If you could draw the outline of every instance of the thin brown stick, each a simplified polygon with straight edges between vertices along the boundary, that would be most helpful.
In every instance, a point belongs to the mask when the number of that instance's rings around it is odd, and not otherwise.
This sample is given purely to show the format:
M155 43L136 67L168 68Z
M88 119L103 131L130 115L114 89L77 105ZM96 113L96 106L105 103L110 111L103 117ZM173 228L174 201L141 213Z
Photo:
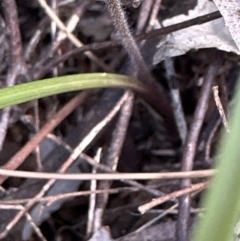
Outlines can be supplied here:
M40 125L39 112L39 104L38 100L35 100L34 103L34 125L35 133L39 132ZM40 149L38 145L35 149L35 153L37 168L38 171L42 170L42 162L41 158Z
M41 232L40 228L35 224L32 218L29 213L26 213L25 216L29 223L30 224L37 235L41 240L42 241L47 241ZM0 209L11 210L22 210L25 208L21 205L17 205L15 204L10 205L6 205L0 204Z
M162 0L155 0L155 2L152 8L152 11L150 16L149 25L147 28L147 32L150 32L148 31L154 29L155 22L156 22L160 7L161 7Z
M73 151L69 158L67 159L58 171L59 175L67 171L67 169L71 166L81 153L92 141L103 128L112 120L128 97L128 94L124 94L114 107L111 110L104 119L97 124L85 137ZM50 189L55 182L56 180L53 176L42 188L36 195L36 196L29 201L25 206L24 209L17 213L15 217L6 225L6 229L2 232L0 234L0 239L6 237L10 231L18 222L22 217L37 201L40 198ZM4 171L8 171L10 170L6 170ZM82 176L80 175L78 174L78 176Z
M226 131L229 132L229 126L225 112L220 98L219 95L219 88L217 85L212 87L213 91L215 103L220 115L225 128L226 128Z
M119 188L114 188L106 190L100 190L90 191L92 190L84 191L80 191L68 193L61 194L55 195L46 196L39 199L38 198L38 202L48 202L48 204L49 206L60 199L65 199L80 196L85 196L93 194L98 194L107 192L113 194L114 194L125 191L136 191L140 190L138 188L128 187L123 187ZM5 205L22 204L27 202L31 200L31 198L23 198L25 199L7 200L0 201L0 209L4 209L4 207Z
M154 0L150 0L146 1L142 1L144 2L141 4L140 12L138 18L138 20L136 28L136 34L140 34L143 31L146 26L147 21L149 17L149 13L150 14L153 3Z
M68 52L57 58L47 63L42 63L42 67L40 70L36 69L34 69L33 74L34 74L34 78L37 79L41 78L54 67L68 59L69 57L77 55L86 51L96 51L102 49L113 47L116 47L121 45L120 41L106 41L104 42L89 44ZM136 40L148 39L171 33L194 25L201 24L208 22L221 17L220 13L219 12L216 12L209 14L198 17L184 22L159 29L151 31L152 32L142 34L135 36Z
M12 170L14 170L22 164L26 158L39 144L60 122L64 119L81 103L82 103L89 93L90 92L82 92L76 96L70 101L57 113L55 115L50 121L46 123L32 139L17 153L1 168ZM0 183L1 185L6 178L1 176L0 179Z
M152 219L142 226L135 231L134 232L134 233L138 233L149 227L153 225L154 223L159 222L159 220L166 216L166 215L170 213L178 207L178 203L177 203L173 205L169 208L165 210L159 215L156 217Z
M77 26L78 22L80 21L85 9L91 2L91 0L83 0L85 1L80 1L74 10L73 14L70 16L68 20L66 20L66 27L68 31L72 33ZM46 60L51 59L54 54L59 48L61 44L67 37L67 36L63 31L59 31L59 32L51 45L50 49L46 51L46 53L36 65L37 66L41 69L41 68L43 64ZM52 22L53 22L56 24L53 20Z
M166 27L160 29L152 30L152 31L147 33L143 33L135 37L137 40L148 39L157 37L177 31L181 29L187 28L191 26L205 23L222 17L222 16L219 11L216 11L199 17L176 24Z
M83 45L83 43L71 33L68 29L49 6L46 2L45 0L37 0L41 6L45 11L48 16L54 21L59 29L64 32L73 44L77 47L82 47ZM96 56L93 53L89 52L85 52L85 55L97 64L102 67L105 71L110 71L111 73L111 69Z
M129 121L132 113L133 104L134 96L132 92L128 91L129 96L125 103L123 104L118 121L117 122L115 130L113 131L111 143L105 158L103 160L105 165L109 167L114 171L115 171L117 167L120 154L125 138ZM104 193L97 196L96 202L95 221L95 226L94 228L96 232L102 225L102 217L108 201L109 195L108 193ZM98 188L106 190L110 189L112 182L110 181L102 181L100 182L99 183Z
M28 43L28 44L25 49L24 54L24 59L28 62L30 61L33 54L41 39L44 35L45 34L45 30L48 24L48 18L47 17L43 18L38 25L38 28L37 25L34 33Z
M17 78L19 74L27 75L27 70L26 65L23 59L21 35L20 35L18 15L17 12L17 8L16 4L14 0L4 0L3 2L6 25L10 36L10 49L11 65L7 75L7 86L11 86L14 85ZM0 123L0 150L1 150L4 142L7 130L10 114L11 107L6 107L8 108L4 108L1 118Z
M97 189L97 180L91 180L90 183L90 191L92 191L92 192L89 197L89 198L88 217L86 233L87 233L87 237L90 237L93 233L97 231L97 230L93 229L97 226L96 223L97 221L95 212L97 205L97 197L96 193L94 193ZM101 158L102 148L99 148L95 156L94 160L98 163L99 163ZM97 172L97 168L93 166L92 171L92 173L96 173ZM109 190L108 188L107 190ZM109 193L108 191L107 193Z
M186 139L187 131L187 125L183 109L181 97L179 87L178 81L176 77L176 73L175 71L173 59L167 58L164 61L165 66L166 70L166 75L168 79L168 84L170 89L170 93L171 99L174 115L180 138L181 138L182 144L184 144Z
M121 179L120 181L132 186L133 187L137 188L146 192L150 193L155 196L162 196L163 194L164 193L158 190L154 189L153 189L149 187L144 186L144 185L132 180L125 180ZM107 166L96 162L94 159L87 155L83 153L79 156L84 159L91 165L92 165L100 170L107 172L114 173L118 173L114 171L109 167Z
M65 180L90 180L94 179L97 180L126 180L133 179L137 180L158 179L173 179L196 178L202 178L211 177L215 173L215 169L209 170L194 171L184 172L178 172L156 173L102 173L93 174L89 173L81 173L81 175L77 174L65 174L45 172L38 172L20 171L0 169L0 175L5 176L18 177L36 179L52 179L50 178Z
M22 210L20 210L12 220L12 221L7 224L5 229L4 231L0 233L0 239L2 239L6 237L11 230L17 223L28 211L37 201L40 198L45 194L54 183L55 181L54 179L50 179L43 187L34 198L30 199L30 201L26 204ZM62 168L61 171L64 171L64 168Z
M217 71L217 66L214 62L209 68L205 76L198 104L194 113L193 121L190 128L186 141L183 153L182 162L182 171L188 171L192 170L195 153L198 139L199 135L208 106L208 101L210 96L211 90ZM190 195L185 195L180 198L179 203L179 213L177 229L177 237L179 241L189 241L189 222L190 208L191 204ZM181 187L184 188L191 186L191 179L184 179L181 183Z
M179 197L183 195L192 193L193 192L201 190L207 187L208 184L206 182L202 182L202 183L195 184L190 187L179 190L171 193L163 197L153 199L152 201L143 205L139 206L138 210L143 214L148 210L154 207L172 199Z
M16 4L14 0L3 0L4 7L4 11L5 19L10 37L11 65L13 66L11 67L22 68L22 63L24 63L22 56L23 51L22 46L21 36L19 26L19 21L17 12L17 8Z

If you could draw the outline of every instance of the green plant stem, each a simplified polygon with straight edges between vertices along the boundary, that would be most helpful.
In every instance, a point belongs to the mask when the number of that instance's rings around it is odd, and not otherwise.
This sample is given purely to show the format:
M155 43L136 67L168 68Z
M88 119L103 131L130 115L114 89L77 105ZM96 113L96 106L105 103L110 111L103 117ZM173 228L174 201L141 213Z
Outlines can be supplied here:
M98 73L92 73L90 74L80 74L64 76L48 79L40 80L28 83L13 86L0 89L0 108L2 108L13 105L40 98L48 96L67 92L87 89L98 88L116 87L119 88L130 88L142 92L147 91L143 84L136 79L132 77L121 75L116 74Z

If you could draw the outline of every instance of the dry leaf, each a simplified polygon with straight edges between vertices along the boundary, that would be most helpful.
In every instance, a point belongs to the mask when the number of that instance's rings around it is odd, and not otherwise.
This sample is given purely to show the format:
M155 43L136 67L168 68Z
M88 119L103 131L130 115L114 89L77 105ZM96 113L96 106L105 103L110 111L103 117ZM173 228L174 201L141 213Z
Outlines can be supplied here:
M216 5L223 17L226 24L233 38L239 49L240 49L240 32L239 34L240 26L240 4L239 0L230 0L232 1L226 0L214 0L214 1Z
M240 54L240 52L231 36L226 27L223 19L218 19L207 23L199 25L192 26L186 29L180 30L168 35L161 41L157 47L158 49L153 59L153 64L157 64L163 60L168 57L172 57L182 55L192 49L211 48L217 48L224 51ZM170 19L163 21L163 26L168 26L173 24L180 23L184 21L216 11L217 9L214 3L207 0L198 0L197 6L192 10L190 10L187 16L182 14L174 17Z

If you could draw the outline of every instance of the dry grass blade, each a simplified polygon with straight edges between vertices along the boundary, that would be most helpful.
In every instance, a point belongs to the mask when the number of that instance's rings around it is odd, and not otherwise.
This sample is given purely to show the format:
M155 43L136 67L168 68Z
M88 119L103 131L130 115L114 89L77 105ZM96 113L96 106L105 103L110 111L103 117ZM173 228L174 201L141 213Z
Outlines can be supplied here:
M0 169L0 175L4 176L15 177L19 177L35 179L49 179L54 178L52 179L69 180L93 180L91 179L100 180L126 180L133 179L137 180L156 179L173 179L196 178L200 178L209 177L213 175L215 171L213 170L209 170L182 172L159 173L120 173L98 174L88 174L84 173L80 174L70 174L48 173L41 173L22 171L14 171L10 170ZM74 159L79 155L74 155ZM76 153L78 154L78 149Z

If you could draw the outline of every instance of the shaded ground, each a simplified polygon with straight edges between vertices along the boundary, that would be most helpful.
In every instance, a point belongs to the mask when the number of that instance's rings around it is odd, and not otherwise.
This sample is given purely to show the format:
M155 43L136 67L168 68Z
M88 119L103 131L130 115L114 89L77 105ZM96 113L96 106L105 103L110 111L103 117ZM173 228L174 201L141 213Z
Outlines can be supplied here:
M70 173L91 172L94 163L98 172L106 172L117 167L118 172L172 172L210 169L213 163L219 137L223 126L216 103L217 97L213 98L212 86L218 86L220 101L226 114L232 97L238 71L239 56L215 49L192 50L183 55L165 60L155 65L151 64L157 45L164 36L158 34L153 38L147 35L137 42L146 63L147 72L140 68L131 55L130 61L122 35L114 29L112 19L103 1L57 1L57 7L50 1L61 20L66 24L74 13L81 18L72 32L85 46L84 51L89 50L99 59L93 60L61 33L63 37L59 40L59 30L37 1L17 1L16 9L12 0L5 0L1 5L0 29L1 33L0 60L0 82L2 87L49 77L79 73L112 72L136 76L147 85L152 87L152 92L143 97L128 91L112 89L84 92L75 103L70 114L66 117L61 113L62 122L52 131L45 130L45 137L37 149L34 145L32 139L57 112L77 94L69 93L50 97L12 107L9 116L6 110L2 111L0 144L3 145L0 159L1 165L7 165L11 157L27 143L32 147L32 152L20 166L20 170L41 170L56 173L72 152L101 120L105 118L115 105L121 105L120 110L110 122L106 123L94 140L89 143L82 154L69 169ZM11 200L19 200L0 212L0 237L6 236L5 240L88 240L93 233L100 236L91 240L150 240L154 241L175 240L188 240L195 219L200 211L199 203L206 178L199 178L180 180L179 179L131 181L99 181L97 189L104 190L113 189L111 194L98 194L89 201L89 194L75 197L53 199L53 195L94 189L94 181L58 181L45 192L53 203L39 200L43 196L38 194L46 182L27 179L10 178L3 182L2 205ZM153 11L153 4L159 2L159 8L156 17L161 21L182 13L186 13L196 5L196 1L152 1L145 0L150 6L134 8L131 1L124 0L123 4L132 35L141 34L147 31ZM167 197L165 202L150 209L144 214L140 214L138 207L157 197ZM25 208L32 217L16 219L17 210ZM195 188L191 193L182 195L173 192L190 187ZM8 233L6 226L9 222L14 224ZM97 155L101 156L100 166L92 158L97 159ZM18 24L22 43L18 42ZM175 101L173 95L177 92L180 98ZM14 8L18 13L18 20L14 14ZM31 198L23 203L19 199ZM197 147L190 150L188 144ZM182 101L182 110L178 111ZM4 134L7 125L6 139ZM184 133L184 123L187 129ZM149 28L150 33L154 30Z

